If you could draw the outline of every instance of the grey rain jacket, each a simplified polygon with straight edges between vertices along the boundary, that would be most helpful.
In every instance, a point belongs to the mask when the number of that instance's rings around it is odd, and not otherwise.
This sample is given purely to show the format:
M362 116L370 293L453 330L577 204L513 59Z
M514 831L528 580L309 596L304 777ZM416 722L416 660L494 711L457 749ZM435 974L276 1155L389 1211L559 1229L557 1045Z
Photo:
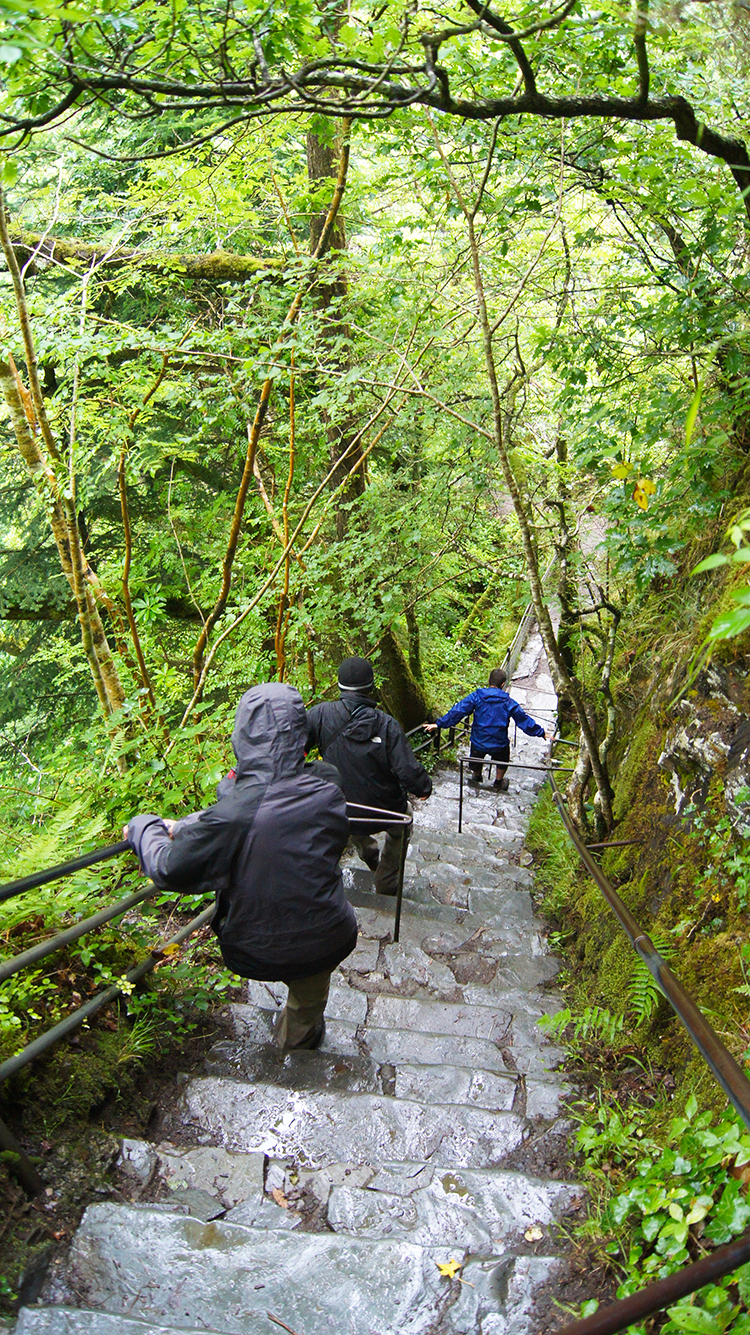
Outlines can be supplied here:
M299 692L284 683L270 683L253 687L240 698L232 738L237 763L234 777L221 780L216 804L175 824L172 840L160 816L140 815L130 821L127 835L144 871L161 889L177 891L215 891L218 908L212 922L227 968L247 978L286 981L306 977L335 966L355 948L357 932L356 917L345 896L338 861L349 835L345 799L329 765L320 767L325 777L304 763L308 719Z
M334 765L341 775L343 790L348 801L399 812L407 811L407 792L423 797L429 796L432 790L431 778L414 754L399 723L383 711L367 695L347 694L347 698L314 706L308 712L309 744L317 747L322 757Z

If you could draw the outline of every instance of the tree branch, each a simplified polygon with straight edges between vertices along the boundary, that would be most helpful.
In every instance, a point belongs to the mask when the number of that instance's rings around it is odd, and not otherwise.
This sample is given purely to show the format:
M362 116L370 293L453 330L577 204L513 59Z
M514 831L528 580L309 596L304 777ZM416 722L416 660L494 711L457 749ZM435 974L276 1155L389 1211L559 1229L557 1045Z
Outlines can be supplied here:
M530 63L517 34L505 21L491 12L485 0L465 0L468 6L483 22L498 34L506 41L516 60L521 74L526 92L530 96L534 96L537 90L535 77Z
M130 266L166 273L174 273L176 277L215 282L244 282L261 272L272 272L282 266L279 261L262 259L221 250L200 254L171 253L134 249L114 249L72 238L62 238L36 233L10 225L8 230L11 243L18 259L31 273L40 272L50 264L85 266L95 263L99 266L118 269Z
M648 100L649 94L650 76L646 40L648 8L648 0L638 0L638 7L633 37L636 53L639 76L639 101L645 104Z

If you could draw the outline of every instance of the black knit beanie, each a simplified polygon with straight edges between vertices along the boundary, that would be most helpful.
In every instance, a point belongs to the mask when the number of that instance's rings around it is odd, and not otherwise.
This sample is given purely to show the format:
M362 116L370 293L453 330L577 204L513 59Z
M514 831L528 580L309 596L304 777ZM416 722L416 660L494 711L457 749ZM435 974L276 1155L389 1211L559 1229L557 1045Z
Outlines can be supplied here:
M367 660L360 657L349 657L341 663L338 672L338 682L340 690L361 693L366 693L374 687L374 674L372 664Z

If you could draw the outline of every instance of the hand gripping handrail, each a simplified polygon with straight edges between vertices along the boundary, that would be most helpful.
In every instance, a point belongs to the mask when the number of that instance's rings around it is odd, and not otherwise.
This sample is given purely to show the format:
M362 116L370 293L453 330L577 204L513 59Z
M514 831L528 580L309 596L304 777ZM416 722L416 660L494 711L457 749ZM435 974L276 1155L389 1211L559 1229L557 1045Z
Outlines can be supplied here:
M738 1064L682 985L605 876L580 838L551 773L548 777L555 803L565 828L585 867L620 922L638 955L644 962L745 1125L750 1131L750 1083ZM556 1335L614 1335L646 1317L663 1310L681 1298L730 1273L750 1259L750 1233L670 1276L646 1286L633 1295L609 1305L588 1317L565 1326Z
M163 946L154 950L147 958L128 972L122 980L105 989L0 1065L0 1085L112 1001L152 970L170 948L176 947L210 921L216 909L213 902ZM0 983L124 913L134 906L158 893L158 888L150 883L144 889L128 896L13 958L0 963ZM408 814L347 802L347 815L351 826L367 833L379 830L401 829L402 833L394 935L396 943L399 937L404 871L411 819ZM133 850L128 842L123 841L0 887L0 902L68 875L83 868ZM0 1148L13 1154L19 1178L29 1194L34 1195L43 1189L44 1183L23 1149L4 1123L0 1119Z
M72 874L87 867L134 851L128 841L121 842L95 850L80 857L6 884L0 887L0 903L15 896ZM382 817L382 822L376 828L381 829L390 824L403 824L403 814L347 802L347 815L352 825L359 826L371 825L375 829L375 823ZM357 811L365 813L360 815Z
M159 888L150 882L145 888L126 897L11 959L0 962L0 983L124 913L141 902L159 893ZM113 985L74 1012L0 1066L0 1084L52 1044L116 997L122 989ZM395 829L402 830L402 842L396 912L396 934L399 926L403 888L403 872L411 817L407 814L354 803L346 803L350 824L364 832ZM3 887L15 894L68 874L84 865L114 857L125 851L132 851L128 843L119 843ZM177 934L167 945L179 944L209 920L214 911L214 903ZM162 951L157 951L124 977L127 982L139 981L162 957Z

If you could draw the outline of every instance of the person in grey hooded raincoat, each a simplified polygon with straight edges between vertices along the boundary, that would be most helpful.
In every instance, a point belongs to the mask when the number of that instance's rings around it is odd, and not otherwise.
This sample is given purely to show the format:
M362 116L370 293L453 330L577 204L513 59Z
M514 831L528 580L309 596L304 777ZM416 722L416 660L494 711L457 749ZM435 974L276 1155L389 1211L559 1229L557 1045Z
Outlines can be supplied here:
M215 805L173 824L153 814L135 816L124 833L138 857L143 872L161 889L177 892L214 891L218 900L212 924L227 968L244 977L286 982L290 992L276 1030L276 1042L283 1048L318 1047L324 1033L324 1013L332 970L356 947L357 918L345 896L338 861L349 836L345 799L334 767L323 764L306 765L307 719L302 698L294 688L282 683L267 683L250 688L239 701L232 738L237 764L234 772L220 783Z

